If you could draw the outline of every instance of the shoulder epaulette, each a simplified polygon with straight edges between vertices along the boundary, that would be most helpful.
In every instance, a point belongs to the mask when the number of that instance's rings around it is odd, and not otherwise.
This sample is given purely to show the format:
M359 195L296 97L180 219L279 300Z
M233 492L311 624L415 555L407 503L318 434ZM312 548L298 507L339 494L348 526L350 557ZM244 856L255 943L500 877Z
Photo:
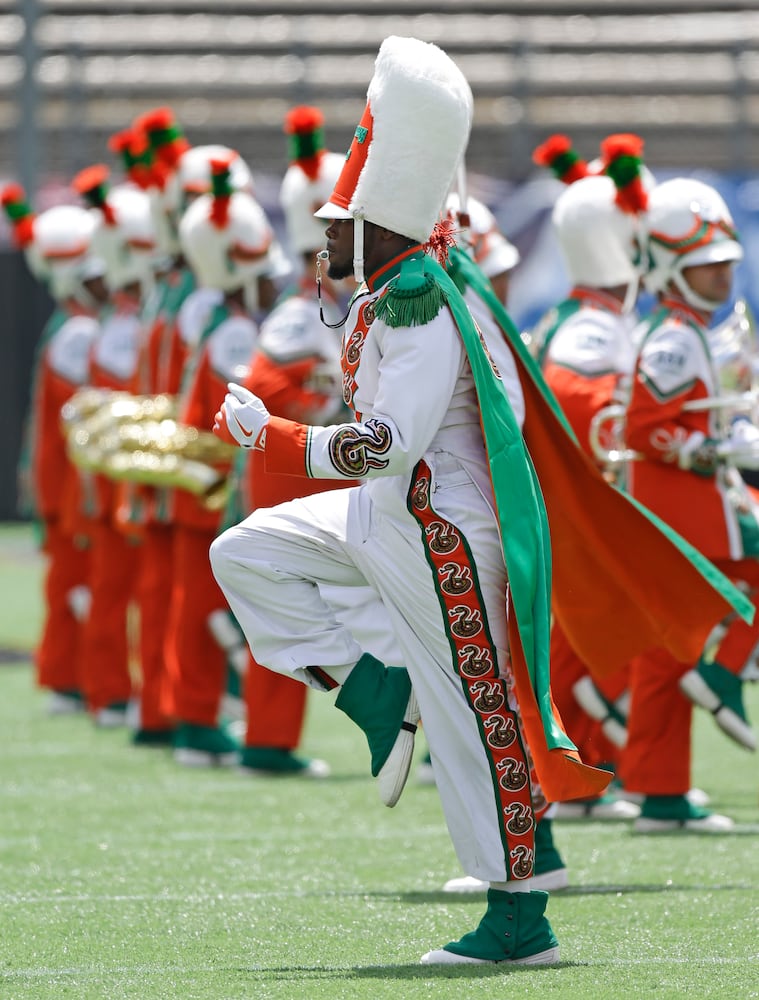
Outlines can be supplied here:
M387 289L376 302L375 309L376 318L391 328L397 328L427 324L435 318L447 301L446 294L432 273L426 270L426 256L405 260L397 277L390 282Z

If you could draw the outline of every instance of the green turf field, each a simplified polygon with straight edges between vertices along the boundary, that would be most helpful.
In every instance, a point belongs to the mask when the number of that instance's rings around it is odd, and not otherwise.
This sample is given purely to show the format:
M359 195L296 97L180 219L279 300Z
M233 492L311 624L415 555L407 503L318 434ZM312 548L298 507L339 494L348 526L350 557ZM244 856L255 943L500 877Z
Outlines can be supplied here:
M48 718L28 662L5 655L0 676L0 1000L119 998L189 1000L363 1000L482 997L611 998L759 998L759 771L756 758L729 743L703 713L697 716L694 782L712 793L714 806L741 821L741 832L730 836L635 836L624 823L555 823L556 842L569 867L572 887L552 896L548 911L562 947L562 965L549 969L432 969L417 965L420 954L474 928L484 908L481 899L445 895L439 890L445 880L459 873L434 789L411 783L394 811L380 806L371 778L363 738L324 696L312 695L305 749L330 761L334 777L321 782L253 779L228 772L189 772L174 765L167 751L131 748L123 731L96 731L85 718ZM0 528L0 648L29 648L40 619L40 567L27 529ZM750 691L752 716L759 722L759 684Z

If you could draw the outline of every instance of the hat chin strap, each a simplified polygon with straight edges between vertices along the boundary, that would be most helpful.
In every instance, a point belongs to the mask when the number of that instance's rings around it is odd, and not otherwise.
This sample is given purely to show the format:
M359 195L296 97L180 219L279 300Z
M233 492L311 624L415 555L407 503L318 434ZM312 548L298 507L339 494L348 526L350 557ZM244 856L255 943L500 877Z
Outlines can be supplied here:
M723 304L722 302L710 300L697 293L687 282L679 270L672 275L672 280L686 302L695 308L711 313L718 309Z
M362 210L358 210L354 215L354 246L353 271L356 282L360 283L364 281L364 216Z
M640 285L640 276L636 274L628 283L626 289L624 298L622 304L622 314L629 314L634 308L638 297Z
M81 280L74 291L74 297L86 310L95 311L98 309L99 304L93 295Z

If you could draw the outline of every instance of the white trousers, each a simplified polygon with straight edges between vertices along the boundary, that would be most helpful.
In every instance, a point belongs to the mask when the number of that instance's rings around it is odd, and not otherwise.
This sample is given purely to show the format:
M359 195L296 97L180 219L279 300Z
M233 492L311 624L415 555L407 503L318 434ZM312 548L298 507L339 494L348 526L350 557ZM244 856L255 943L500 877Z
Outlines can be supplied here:
M210 550L213 571L259 663L310 684L306 668L354 664L365 650L379 656L383 646L403 657L384 661L406 666L416 692L447 824L462 870L487 881L505 881L508 877L499 798L481 724L462 686L432 568L426 554L422 528L407 507L406 485L395 479L375 480L356 488L326 492L257 511L215 540ZM429 486L435 511L457 527L469 550L498 663L507 662L506 581L500 542L491 506L466 472L455 461L447 460Z

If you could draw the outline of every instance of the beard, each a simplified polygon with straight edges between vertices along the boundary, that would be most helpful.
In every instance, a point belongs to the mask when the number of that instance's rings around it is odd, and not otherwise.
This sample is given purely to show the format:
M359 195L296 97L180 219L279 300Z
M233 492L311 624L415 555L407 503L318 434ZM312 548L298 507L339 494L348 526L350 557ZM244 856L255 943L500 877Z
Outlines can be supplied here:
M327 274L330 279L338 281L353 276L353 259L340 261L331 259L328 267Z

